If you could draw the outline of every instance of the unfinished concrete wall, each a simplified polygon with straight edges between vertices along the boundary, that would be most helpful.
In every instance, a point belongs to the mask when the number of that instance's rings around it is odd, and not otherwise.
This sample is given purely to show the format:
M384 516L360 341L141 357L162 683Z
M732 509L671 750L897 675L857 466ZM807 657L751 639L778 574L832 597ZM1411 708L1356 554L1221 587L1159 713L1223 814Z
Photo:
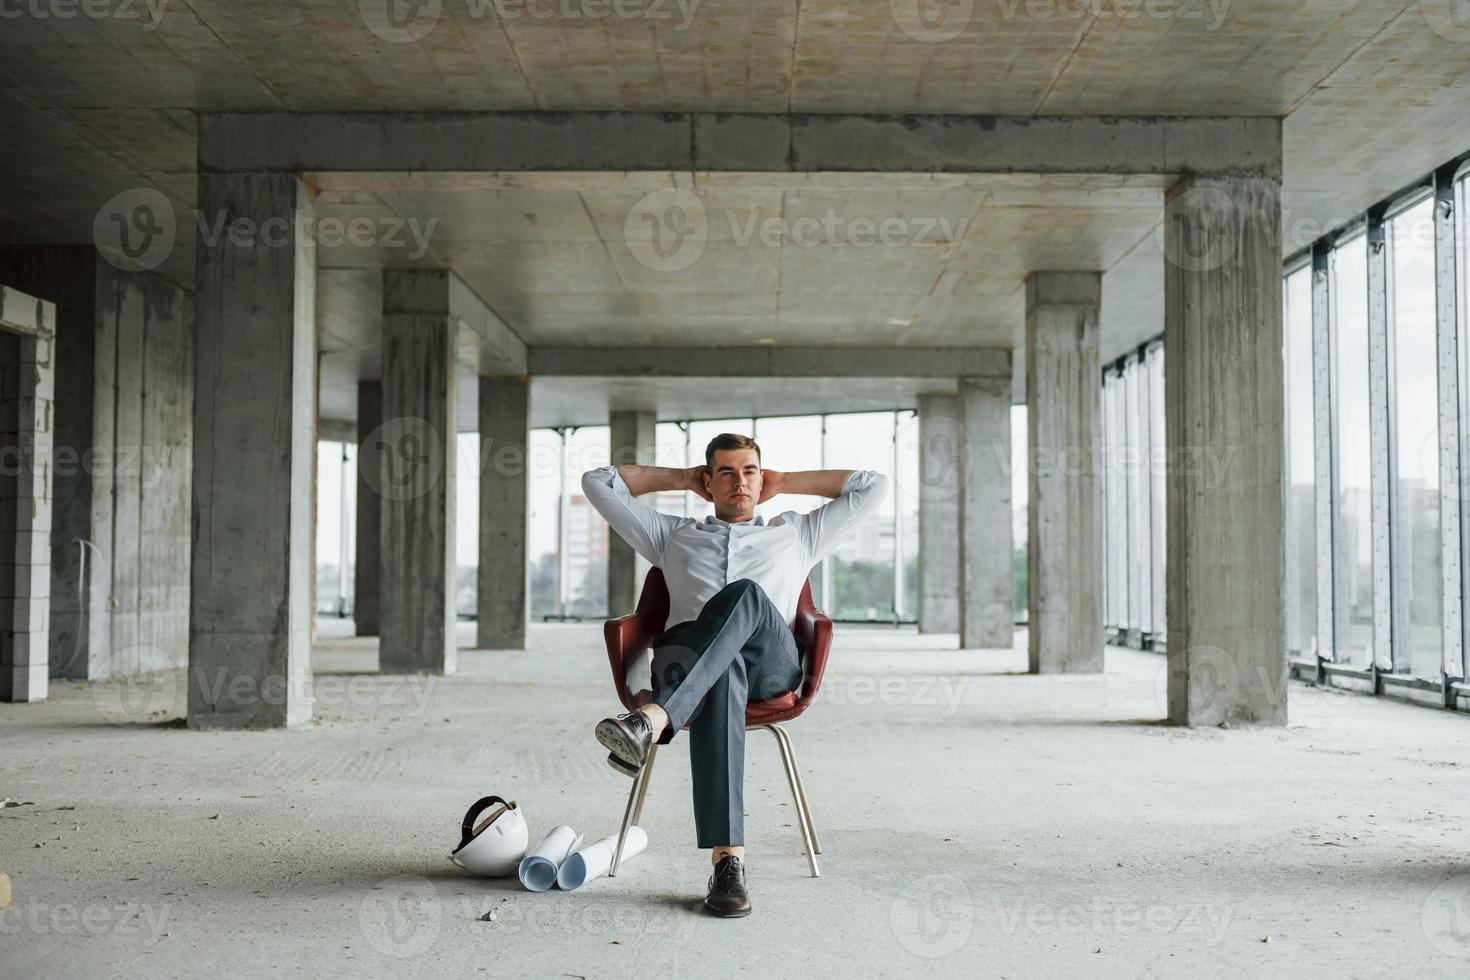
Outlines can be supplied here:
M56 316L54 304L0 285L0 700L21 702L45 699L49 690L48 649L54 407L54 348Z
M54 486L56 508L52 533L50 671L52 677L97 678L181 666L187 661L192 405L193 299L187 291L153 274L119 271L92 247L0 249L0 277L54 303L66 343L58 346Z

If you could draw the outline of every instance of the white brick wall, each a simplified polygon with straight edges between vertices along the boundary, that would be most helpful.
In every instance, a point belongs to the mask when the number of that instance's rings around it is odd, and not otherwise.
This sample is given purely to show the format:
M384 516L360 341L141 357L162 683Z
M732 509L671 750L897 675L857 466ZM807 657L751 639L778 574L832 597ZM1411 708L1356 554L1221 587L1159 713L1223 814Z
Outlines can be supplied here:
M0 443L7 451L0 467L0 594L0 701L33 701L45 698L48 692L50 547L54 412L54 354L55 306L0 286L0 331L17 338L0 348L11 353L11 363L0 363Z

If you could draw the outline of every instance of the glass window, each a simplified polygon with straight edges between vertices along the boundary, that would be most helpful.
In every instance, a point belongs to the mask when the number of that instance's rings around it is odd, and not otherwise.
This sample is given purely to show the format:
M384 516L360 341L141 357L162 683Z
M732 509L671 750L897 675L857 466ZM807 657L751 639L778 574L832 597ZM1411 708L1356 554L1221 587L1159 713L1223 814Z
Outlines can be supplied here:
M530 515L528 544L531 606L531 616L538 618L552 617L563 614L563 604L560 598L560 553L562 436L553 429L533 429L530 434L528 487Z
M656 453L656 465L674 468L686 468L694 464L689 457L690 451L688 425L674 422L661 422L656 425L655 441ZM694 512L691 508L691 501L696 499L692 494L681 491L663 491L656 494L653 505L660 512L680 517L691 516Z
M1152 619L1148 629L1153 636L1162 639L1166 629L1165 607L1166 603L1165 578L1166 554L1166 448L1164 382L1164 350L1160 343L1149 350L1146 361L1149 380L1149 417L1150 447L1148 463L1151 487L1150 502L1150 553L1152 604Z
M1141 363L1130 358L1124 376L1126 450L1121 461L1127 488L1128 550L1129 557L1127 579L1129 598L1129 622L1139 641L1151 622L1151 591L1148 580L1149 564L1142 558L1149 554L1149 529L1146 521L1149 484L1143 477L1143 461L1147 459L1146 390Z
M607 615L607 564L610 532L607 524L596 512L581 491L581 474L588 469L607 465L610 460L610 428L606 426L591 426L572 429L566 439L566 468L564 486L563 561L565 614L584 618L601 617Z
M810 470L824 468L822 425L822 417L818 415L763 418L755 420L754 425L766 465L778 470ZM758 512L769 520L784 511L810 512L828 501L824 498L811 495L783 495L759 506ZM820 608L831 604L823 596L822 585L823 567L819 563L809 574L814 600Z
M1462 364L1460 373L1461 399L1460 467L1462 480L1466 475L1466 468L1470 463L1465 447L1470 444L1470 434L1462 430L1470 416L1463 406L1470 403L1470 372L1466 369L1470 364L1470 217L1465 210L1470 204L1470 175L1458 180L1456 187L1456 221L1457 253L1461 265L1457 272L1457 289L1458 331ZM1461 672L1462 677L1470 677L1470 644L1466 644L1463 652L1465 657ZM1446 501L1459 501L1460 493L1453 490L1446 494ZM1470 553L1462 556L1462 562L1470 559ZM1466 530L1462 522L1462 536Z
M1442 647L1441 623L1442 615L1439 466L1439 424L1432 200L1427 199L1391 219L1386 230L1389 252L1389 304L1392 483L1392 561L1394 612L1394 671L1437 679L1441 675Z
M1310 657L1316 652L1317 596L1315 517L1315 463L1312 343L1313 337L1311 265L1307 265L1285 277L1283 295L1287 427L1286 471L1287 477L1285 573L1286 585L1286 643L1289 652L1300 657Z
M918 572L919 550L918 515L919 498L903 488L918 487L919 456L917 439L899 436L894 442L894 489L891 493L895 506L895 526L898 537L897 548L900 560L896 568L897 617L904 621L915 620L918 610ZM895 413L895 427L900 434L910 430L917 436L917 410L905 410ZM767 423L762 419L762 432Z
M796 416L796 417L762 418L755 421L757 443L761 446L763 465L773 469L787 471L814 470L822 468L822 429L820 416ZM784 494L758 506L758 512L768 521L780 513L788 510L806 513L824 504L827 499L810 495L790 495Z
M657 424L657 465L679 467L702 463L707 440L724 431L751 434L760 442L764 464L776 469L866 468L891 476L897 487L876 515L840 546L829 562L832 578L830 598L823 598L823 567L813 568L810 578L819 605L836 618L884 621L912 621L917 609L918 499L902 489L917 485L917 440L896 440L897 427L918 424L913 409L859 414L733 419ZM533 616L594 618L605 615L608 529L580 493L581 472L607 463L609 429L604 426L562 430L536 429L531 432L530 574ZM648 502L664 513L700 518L712 512L709 503L689 493L667 492ZM784 495L757 507L767 521L787 509L805 513L828 502L814 495ZM903 567L895 566L895 553L903 556Z
M356 476L356 445L324 440L317 444L316 559L317 570L316 605L318 612L340 616L350 613L354 594Z
M455 605L457 616L473 616L477 610L478 527L479 505L479 433L456 433L457 453L455 472Z
M1128 603L1127 482L1121 459L1126 449L1126 440L1124 403L1125 389L1121 376L1110 370L1103 384L1104 474L1105 507L1107 514L1105 536L1107 566L1105 599L1107 606L1106 625L1125 632L1130 626Z
M1027 622L1029 614L1028 577L1029 573L1028 558L1029 527L1028 522L1029 472L1026 464L1029 457L1027 422L1027 406L1014 404L1011 411L1012 483L1012 570L1014 610L1018 621Z
M1336 424L1334 451L1337 467L1337 501L1334 513L1335 644L1333 659L1366 670L1372 660L1374 590L1371 511L1371 436L1366 237L1360 234L1334 247L1330 263L1330 303L1333 346L1331 361L1334 378L1332 403Z
M893 621L895 614L894 569L895 545L895 494L889 493L877 514L859 524L855 532L841 542L827 564L832 576L828 614L840 619ZM873 469L893 478L895 412L839 414L826 416L825 469Z

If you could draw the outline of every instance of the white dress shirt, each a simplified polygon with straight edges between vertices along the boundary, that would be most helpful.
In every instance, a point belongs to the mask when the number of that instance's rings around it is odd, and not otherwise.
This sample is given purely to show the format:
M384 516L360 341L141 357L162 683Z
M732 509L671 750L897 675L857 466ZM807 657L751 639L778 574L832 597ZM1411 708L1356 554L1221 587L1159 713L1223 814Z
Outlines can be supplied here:
M725 585L745 577L761 587L790 626L794 620L798 599L811 568L829 554L887 495L889 478L872 470L857 470L848 477L838 497L805 515L786 510L767 523L760 515L745 523L730 523L710 515L701 520L664 514L637 502L614 465L585 471L580 484L590 503L638 554L663 571L670 597L669 626L696 619L705 603ZM644 658L648 664L635 664L628 673L629 688L635 692L647 687L652 658Z

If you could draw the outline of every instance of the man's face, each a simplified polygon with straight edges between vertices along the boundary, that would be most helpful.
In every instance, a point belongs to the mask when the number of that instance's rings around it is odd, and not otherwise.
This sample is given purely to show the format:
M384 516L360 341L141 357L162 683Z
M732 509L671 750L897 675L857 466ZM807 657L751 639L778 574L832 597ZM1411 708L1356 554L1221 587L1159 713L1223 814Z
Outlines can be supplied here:
M716 450L704 479L706 489L712 498L717 518L728 521L748 520L752 517L760 497L762 482L761 462L754 449L733 449L729 450Z

